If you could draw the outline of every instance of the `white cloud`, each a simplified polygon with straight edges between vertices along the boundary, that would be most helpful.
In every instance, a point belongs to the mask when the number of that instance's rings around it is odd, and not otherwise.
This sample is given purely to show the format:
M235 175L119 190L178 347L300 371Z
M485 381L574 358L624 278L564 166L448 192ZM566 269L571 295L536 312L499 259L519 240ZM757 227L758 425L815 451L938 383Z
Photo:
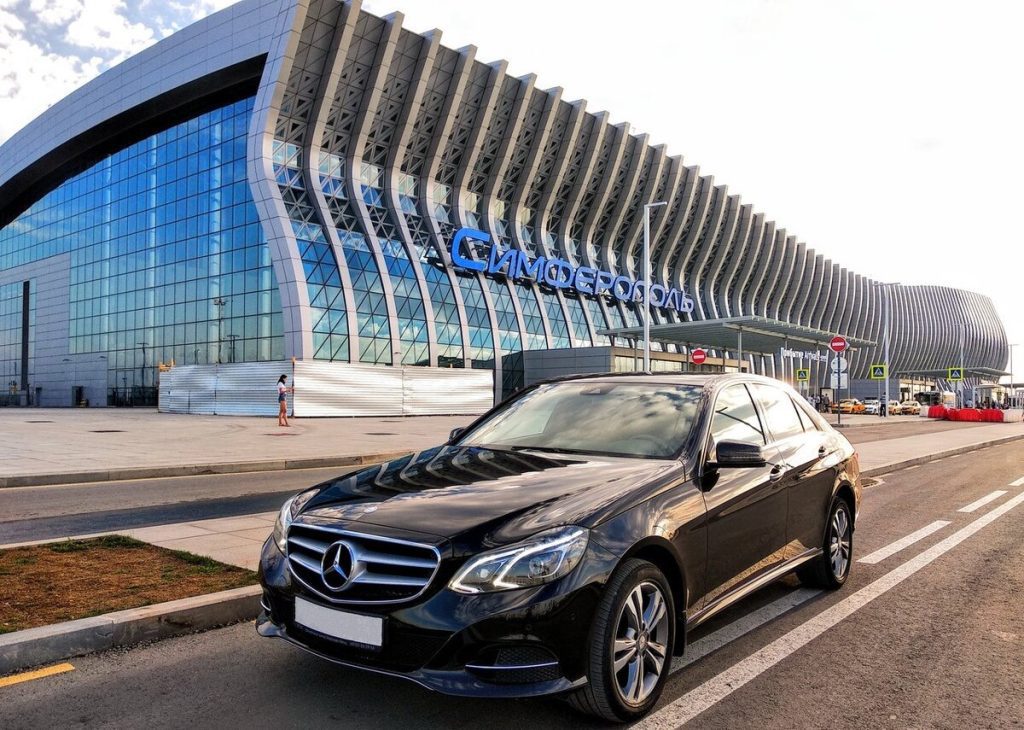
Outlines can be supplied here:
M63 25L80 15L85 4L84 0L31 0L29 4L30 11L43 23L47 25Z
M68 25L64 38L67 42L83 48L115 52L119 59L133 54L155 41L153 29L141 23L130 22L123 14L125 8L123 1L100 3L93 2L85 4L80 14Z

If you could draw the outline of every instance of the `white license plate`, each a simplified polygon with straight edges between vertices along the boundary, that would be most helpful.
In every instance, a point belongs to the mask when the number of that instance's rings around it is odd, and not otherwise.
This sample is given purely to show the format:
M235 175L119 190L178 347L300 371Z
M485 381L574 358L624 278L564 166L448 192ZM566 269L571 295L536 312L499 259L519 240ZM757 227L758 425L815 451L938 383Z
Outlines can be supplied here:
M296 597L295 602L295 621L302 626L322 634L342 640L379 647L383 644L383 618L355 614L324 607Z

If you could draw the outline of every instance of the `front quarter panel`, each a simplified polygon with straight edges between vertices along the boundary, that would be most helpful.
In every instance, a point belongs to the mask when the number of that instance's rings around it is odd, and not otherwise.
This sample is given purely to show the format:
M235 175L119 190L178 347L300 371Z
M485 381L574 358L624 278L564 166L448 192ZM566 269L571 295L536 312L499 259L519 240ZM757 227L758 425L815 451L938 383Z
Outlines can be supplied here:
M707 554L706 520L703 494L690 479L637 505L594 528L591 539L619 557L620 561L647 550L657 550L672 557L678 569L678 596L685 596L683 601L677 601L677 609L689 613L697 608L704 593L705 569Z

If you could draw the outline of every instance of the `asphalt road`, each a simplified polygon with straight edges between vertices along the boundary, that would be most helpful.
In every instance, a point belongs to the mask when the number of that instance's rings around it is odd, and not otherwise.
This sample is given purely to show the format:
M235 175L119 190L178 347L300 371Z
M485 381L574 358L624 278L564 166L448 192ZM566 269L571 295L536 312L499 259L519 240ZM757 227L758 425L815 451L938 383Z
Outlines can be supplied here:
M759 728L1007 728L1024 726L1024 623L1021 619L1024 581L1024 486L1009 486L1024 476L1024 443L1017 442L892 473L866 492L855 540L856 563L849 583L837 593L822 593L801 588L792 577L778 582L696 631L657 709L640 727ZM334 667L277 641L257 638L251 625L245 624L147 646L73 660L75 671L0 689L0 727L232 728L237 727L456 728L595 727L559 700L511 701L460 700L434 695L407 682Z
M303 489L352 470L346 466L322 469L309 469L90 483L0 489L0 544L55 538L114 530L274 511L291 495Z

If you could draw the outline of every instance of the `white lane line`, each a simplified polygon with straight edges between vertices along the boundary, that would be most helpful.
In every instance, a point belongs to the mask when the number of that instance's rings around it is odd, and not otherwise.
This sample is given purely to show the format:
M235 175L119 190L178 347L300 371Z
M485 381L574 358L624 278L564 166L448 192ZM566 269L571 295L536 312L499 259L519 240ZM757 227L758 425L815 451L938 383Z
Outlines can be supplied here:
M997 490L958 510L958 512L965 513L970 513L1008 493L1004 490Z
M932 523L911 534L880 549L875 551L860 559L856 562L868 564L876 564L922 539L950 524L950 522L940 520Z
M636 724L632 728L666 730L676 728L701 714L722 700L872 601L887 592L931 563L989 524L1024 502L1024 492L976 519L940 542L899 566L840 602L826 609L765 647L688 692Z
M1021 477L1016 480L1010 483L1009 486L1017 487L1022 486L1024 486L1024 477Z
M906 468L905 470L912 470L920 468L922 466L919 464L917 465L915 465L907 467Z
M673 673L706 656L822 593L820 589L799 588L778 599L707 635L687 646L684 656L674 660L670 671Z

